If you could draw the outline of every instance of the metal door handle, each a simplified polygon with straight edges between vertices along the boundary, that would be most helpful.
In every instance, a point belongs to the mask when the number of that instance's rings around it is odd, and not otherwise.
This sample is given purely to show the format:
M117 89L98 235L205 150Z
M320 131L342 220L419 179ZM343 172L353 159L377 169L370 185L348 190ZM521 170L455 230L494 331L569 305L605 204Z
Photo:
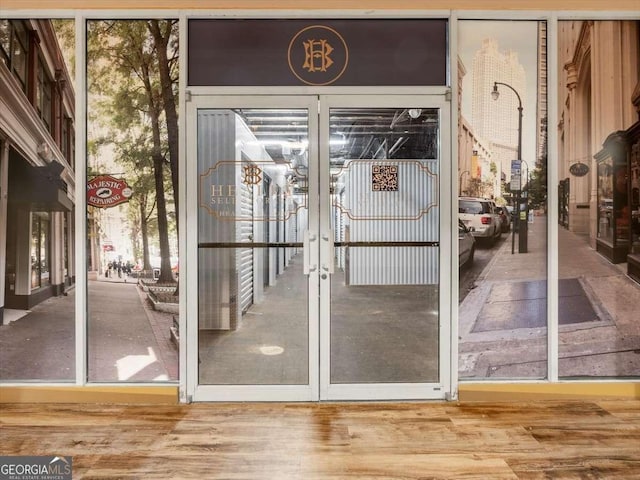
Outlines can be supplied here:
M311 233L306 229L303 234L303 273L308 276L311 272L315 272L317 269L317 264L311 265L310 264L311 253L310 255L311 242L316 241L317 237L315 233Z
M327 234L322 234L322 247L323 251L322 260L328 263L323 263L322 268L324 271L330 274L334 274L334 235L333 230L329 230Z

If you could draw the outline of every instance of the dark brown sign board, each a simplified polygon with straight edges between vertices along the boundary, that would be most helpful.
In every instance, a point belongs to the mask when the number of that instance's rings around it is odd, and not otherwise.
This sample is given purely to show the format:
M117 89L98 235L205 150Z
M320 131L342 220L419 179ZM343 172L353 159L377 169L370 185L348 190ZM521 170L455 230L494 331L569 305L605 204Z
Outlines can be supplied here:
M447 19L333 19L329 20L275 19L190 19L188 25L188 85L193 86L414 86L444 86L448 84L447 65Z

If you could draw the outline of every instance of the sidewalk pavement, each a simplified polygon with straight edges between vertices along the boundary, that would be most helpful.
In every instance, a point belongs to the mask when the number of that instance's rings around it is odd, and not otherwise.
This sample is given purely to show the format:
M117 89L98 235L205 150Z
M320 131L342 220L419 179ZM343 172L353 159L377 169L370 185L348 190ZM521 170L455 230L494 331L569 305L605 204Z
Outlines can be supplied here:
M459 326L460 378L546 378L547 372L547 217L537 215L528 226L528 253L518 253L518 236L515 237L515 253L511 255L511 238L505 240L493 258L476 281L476 288L469 293L459 307ZM640 302L640 286L626 275L626 265L613 265L589 246L588 239L559 227L559 315L559 373L561 377L607 376L615 377L640 375L640 320L636 310Z
M102 276L97 280L89 280L88 316L88 379L95 382L142 382L178 380L178 358L177 349L170 340L170 330L172 315L153 311L144 293L137 287L135 279L113 278L106 279ZM75 381L75 288L65 296L52 297L23 313L19 320L0 326L0 380Z

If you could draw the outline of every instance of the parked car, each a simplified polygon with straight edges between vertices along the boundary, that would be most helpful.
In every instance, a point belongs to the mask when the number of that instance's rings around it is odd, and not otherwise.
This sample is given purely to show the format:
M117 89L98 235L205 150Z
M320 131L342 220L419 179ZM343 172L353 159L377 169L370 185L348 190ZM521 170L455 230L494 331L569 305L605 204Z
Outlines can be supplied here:
M508 213L513 224L513 222L515 214L514 207L510 205L508 205L504 207Z
M500 216L502 221L501 228L502 233L509 232L511 228L512 217L512 213L508 210L506 206L497 206L496 209Z
M500 216L497 212L495 202L491 199L472 197L459 197L459 217L466 227L470 229L474 237L478 240L482 240L493 244L502 235L502 220Z
M459 248L459 267L460 269L468 267L473 263L475 251L475 239L470 231L460 219L459 221L459 234L458 238Z

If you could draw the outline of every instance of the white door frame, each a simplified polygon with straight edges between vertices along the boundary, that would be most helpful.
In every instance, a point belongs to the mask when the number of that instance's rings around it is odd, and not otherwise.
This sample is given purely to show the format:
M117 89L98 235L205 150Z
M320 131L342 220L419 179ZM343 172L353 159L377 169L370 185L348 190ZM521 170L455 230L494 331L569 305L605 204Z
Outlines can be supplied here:
M187 191L187 260L189 268L185 269L188 275L186 292L187 316L187 391L193 401L313 401L319 398L319 382L318 321L318 302L308 301L308 363L308 385L199 385L198 366L198 226L198 207L197 134L197 113L199 109L252 108L306 108L309 113L309 178L317 178L318 152L318 104L316 96L217 96L213 95L195 96L187 104L186 132L187 148L187 184L193 187ZM318 182L309 181L308 222L310 228L318 223L318 204L310 199L318 197ZM318 273L317 269L308 274L309 284L308 299L318 298L319 291ZM309 242L310 248L309 256L317 256L316 242ZM310 231L310 236L317 238L317 231Z
M198 186L197 155L197 109L222 108L307 108L309 112L309 237L320 241L309 242L309 263L319 266L309 272L309 301L308 311L309 367L309 385L200 385L198 375L198 187L187 190L187 209L186 299L187 328L186 335L187 351L186 384L187 394L193 401L279 401L441 399L449 398L452 387L451 382L451 293L448 287L453 272L449 271L451 263L451 200L447 194L451 176L450 168L451 162L450 102L446 98L445 93L441 90L435 94L415 95L399 95L387 92L383 95L365 95L343 94L319 95L301 92L297 95L273 95L213 94L209 91L191 97L187 104L186 115L187 185ZM437 108L440 113L439 159L440 163L439 190L440 225L439 272L439 382L414 384L402 383L378 384L330 384L330 346L329 341L330 311L329 282L321 279L322 265L327 265L330 260L320 247L322 235L327 235L330 229L328 209L330 208L329 181L329 109L333 107L406 107Z
M450 156L450 104L445 95L406 95L386 94L382 95L320 95L320 242L330 235L330 214L325 209L331 209L329 163L329 110L335 107L374 108L437 108L439 112L439 140L438 157L440 168L438 193L440 213L439 282L439 352L438 359L439 381L435 383L376 383L330 384L330 278L320 278L320 400L382 400L447 399L451 390L451 293L449 287L449 269L451 254L451 228L448 221L450 217L450 201L448 191ZM330 265L334 258L328 258L329 250L320 248L320 266Z

